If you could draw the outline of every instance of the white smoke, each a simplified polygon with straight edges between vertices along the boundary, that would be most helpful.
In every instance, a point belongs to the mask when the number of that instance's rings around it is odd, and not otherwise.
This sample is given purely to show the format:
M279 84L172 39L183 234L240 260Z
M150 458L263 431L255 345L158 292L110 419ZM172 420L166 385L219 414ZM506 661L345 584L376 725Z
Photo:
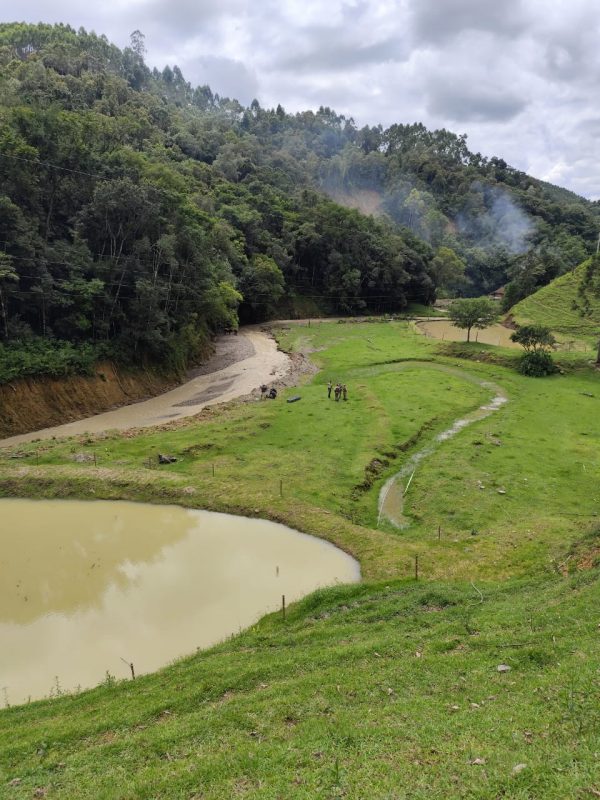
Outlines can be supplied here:
M530 249L529 237L535 230L533 222L518 206L506 191L496 186L488 186L474 180L468 201L472 203L471 208L458 214L456 220L460 232L467 236L473 244L485 249L489 247L501 247L514 255L522 254ZM478 193L480 203L475 201Z

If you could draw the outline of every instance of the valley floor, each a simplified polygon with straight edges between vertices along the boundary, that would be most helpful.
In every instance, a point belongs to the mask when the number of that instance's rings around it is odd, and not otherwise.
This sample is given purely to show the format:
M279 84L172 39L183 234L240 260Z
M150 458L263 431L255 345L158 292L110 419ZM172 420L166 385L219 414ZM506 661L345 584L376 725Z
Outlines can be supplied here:
M360 560L364 583L318 591L291 607L286 619L272 614L236 638L136 681L108 680L96 690L0 711L0 797L117 799L342 798L378 800L433 798L558 800L600 796L600 683L598 678L600 585L600 427L598 374L571 355L561 376L528 379L514 371L514 352L475 343L457 357L449 345L417 335L408 323L286 325L277 332L281 347L292 355L308 352L321 371L298 387L283 390L276 402L229 403L159 429L116 432L8 447L0 455L0 495L7 496L121 499L168 502L275 519L333 542ZM484 385L500 386L508 401L494 413L445 440L420 461L403 495L403 513L410 524L401 531L378 517L377 498L385 481L454 422L492 399L495 392ZM348 402L327 399L327 381L347 383ZM150 456L158 451L176 455L177 463L150 468Z

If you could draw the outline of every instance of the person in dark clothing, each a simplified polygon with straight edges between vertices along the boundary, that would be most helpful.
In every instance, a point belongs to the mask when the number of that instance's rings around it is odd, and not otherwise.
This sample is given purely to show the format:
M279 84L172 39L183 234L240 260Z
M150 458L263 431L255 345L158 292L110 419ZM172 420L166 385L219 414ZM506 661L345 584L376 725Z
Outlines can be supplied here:
M338 383L335 388L335 400L339 402L341 394L342 388L341 390L341 385Z
M347 387L345 384L343 385L342 386L343 400L346 401L347 399Z

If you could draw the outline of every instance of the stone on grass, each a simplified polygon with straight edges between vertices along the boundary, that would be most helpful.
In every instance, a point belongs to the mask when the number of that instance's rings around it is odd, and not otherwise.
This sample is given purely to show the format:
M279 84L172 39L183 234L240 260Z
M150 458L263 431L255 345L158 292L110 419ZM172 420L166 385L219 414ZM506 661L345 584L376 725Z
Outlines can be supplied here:
M501 664L497 666L497 671L500 673L505 673L511 671L511 667L505 664Z

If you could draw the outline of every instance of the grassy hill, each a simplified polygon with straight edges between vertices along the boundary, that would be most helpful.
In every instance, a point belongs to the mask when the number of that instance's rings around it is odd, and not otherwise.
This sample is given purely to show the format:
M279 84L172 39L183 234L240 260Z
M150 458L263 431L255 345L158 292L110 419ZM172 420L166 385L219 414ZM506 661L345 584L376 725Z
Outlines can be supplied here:
M319 593L297 605L285 623L274 614L231 642L181 662L153 676L38 705L1 712L2 798L42 797L87 800L138 798L354 798L414 798L557 798L592 796L600 787L597 769L597 734L600 718L597 660L597 618L589 612L600 600L597 570L568 578L490 585L391 582L339 588ZM497 671L504 663L511 671Z
M491 349L510 363L510 352L475 344L470 349L482 359L465 361L440 355L440 344L416 335L407 322L293 325L277 334L286 350L312 352L322 371L300 390L301 402L235 403L159 429L29 444L0 457L0 495L150 500L269 517L329 539L360 559L364 583L317 592L289 609L287 620L273 614L230 641L133 682L109 680L97 689L0 711L0 797L93 798L97 800L145 798L374 798L576 798L600 793L597 763L600 688L597 675L600 530L597 517L600 471L597 374L580 363L566 375L539 380L525 378L507 366L482 360ZM501 409L437 446L419 463L404 502L410 526L401 532L377 518L377 495L384 481L457 419L486 402L499 384L510 400ZM348 383L348 404L326 401L328 377ZM178 456L177 463L158 470L144 467L156 448ZM98 451L100 464L73 463L73 451ZM415 553L419 555L419 582L413 577Z
M579 291L588 261L573 270L561 276L514 306L511 311L517 323L524 324L528 322L547 326L560 336L561 340L583 340L592 343L597 341L600 330L600 298L590 298L590 313L584 317L578 309L581 303Z

